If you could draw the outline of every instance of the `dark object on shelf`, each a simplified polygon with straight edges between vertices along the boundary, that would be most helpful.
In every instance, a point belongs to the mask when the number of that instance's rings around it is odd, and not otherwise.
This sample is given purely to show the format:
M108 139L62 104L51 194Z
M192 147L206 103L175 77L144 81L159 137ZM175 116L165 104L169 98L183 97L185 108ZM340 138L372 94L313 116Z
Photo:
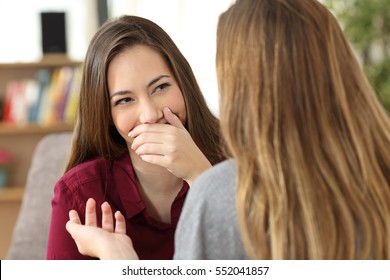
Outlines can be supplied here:
M66 40L66 35L65 12L42 12L41 15L42 39L42 48L43 54L54 53L67 53Z

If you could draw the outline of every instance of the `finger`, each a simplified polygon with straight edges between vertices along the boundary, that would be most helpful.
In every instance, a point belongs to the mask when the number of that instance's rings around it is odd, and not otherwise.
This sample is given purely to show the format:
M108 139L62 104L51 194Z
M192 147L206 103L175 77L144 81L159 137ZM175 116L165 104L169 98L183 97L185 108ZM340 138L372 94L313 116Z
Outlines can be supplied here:
M85 225L91 226L95 226L97 225L96 220L97 222L96 213L96 203L94 199L90 198L87 201L86 206L85 221Z
M128 136L134 138L143 133L148 132L165 132L166 126L167 124L175 127L185 129L185 128L180 118L167 107L166 106L163 110L165 120L169 123L165 124L161 123L145 124L141 124L133 128L128 134Z
M74 240L78 249L78 250L81 254L90 256L95 257L97 257L92 253L94 252L90 252L88 247L91 245L88 245L88 244L90 237L88 233L88 228L80 224L73 223L69 220L66 224L66 229Z
M170 140L165 138L169 137L168 134L164 134L161 132L142 132L144 133L140 134L136 137L134 139L131 146L132 149L135 150L142 145L146 143L151 143L162 144L165 142L169 141ZM167 126L169 125L164 125ZM166 132L168 131L163 131Z
M168 122L170 124L179 128L184 128L184 127L181 121L178 117L178 116L173 113L168 107L165 107L163 110L164 117Z
M141 159L146 162L153 164L158 165L165 168L168 168L170 163L172 163L173 162L166 159L169 157L162 155L156 155L146 154L144 155L140 155Z
M124 216L122 215L120 211L116 211L115 216L116 223L115 226L115 232L118 233L122 234L126 234L126 224Z
M175 153L176 151L176 147L170 147L170 145L157 143L148 143L142 145L136 149L135 148L135 153L140 156L143 155L155 155L162 156L171 155Z
M69 220L66 224L66 226L65 224L66 229L70 235L74 238L73 235L74 237L74 235L77 231L77 226L80 224L75 223L71 220Z
M140 125L139 125L133 128L128 134L128 136L134 138L138 136L140 134L144 132L148 129L149 124L142 124Z
M110 206L107 202L105 202L101 205L102 215L102 228L110 232L113 232L114 228L114 224L113 219L112 210Z
M137 126L131 131L128 134L129 137L135 138L140 135L148 132L151 133L165 133L173 126L168 123L154 123L152 124L141 124Z
M81 224L81 222L78 214L77 211L73 210L70 210L69 213L69 220L66 224L65 227L69 234L73 237L76 232L77 234L77 229Z
M81 221L77 212L77 211L74 210L70 210L69 213L69 221L72 223L77 224L81 224Z

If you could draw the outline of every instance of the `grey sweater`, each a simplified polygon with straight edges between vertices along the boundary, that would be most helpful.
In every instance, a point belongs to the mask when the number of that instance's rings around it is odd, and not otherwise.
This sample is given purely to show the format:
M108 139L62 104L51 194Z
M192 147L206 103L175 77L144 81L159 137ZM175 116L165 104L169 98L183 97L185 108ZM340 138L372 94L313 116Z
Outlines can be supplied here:
M216 165L201 175L196 181L189 191L176 231L175 240L175 252L174 259L218 259L222 260L233 259L249 259L243 246L238 227L237 215L235 198L236 188L235 184L236 176L235 164L233 160L229 160Z

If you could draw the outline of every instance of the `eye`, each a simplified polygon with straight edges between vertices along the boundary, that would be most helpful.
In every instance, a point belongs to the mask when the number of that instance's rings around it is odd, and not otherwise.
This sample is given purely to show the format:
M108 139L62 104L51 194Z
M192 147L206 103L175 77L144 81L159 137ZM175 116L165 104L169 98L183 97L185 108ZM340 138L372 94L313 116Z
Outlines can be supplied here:
M168 83L164 83L156 87L153 91L153 93L159 92L162 91L170 86L170 84Z
M129 97L125 97L127 98L123 98L118 100L114 102L114 106L123 105L130 102L134 101L134 99Z

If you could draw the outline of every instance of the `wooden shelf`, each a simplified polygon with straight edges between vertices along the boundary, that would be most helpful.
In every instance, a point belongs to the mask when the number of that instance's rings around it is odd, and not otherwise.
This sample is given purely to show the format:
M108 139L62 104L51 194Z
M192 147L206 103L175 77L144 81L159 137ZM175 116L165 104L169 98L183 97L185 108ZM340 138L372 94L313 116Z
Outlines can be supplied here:
M79 61L73 61L69 59L66 55L57 54L53 54L51 55L47 55L43 57L41 61L24 63L0 63L0 70L23 69L49 68L52 68L66 66L75 66L80 65L83 63Z
M35 124L29 124L24 126L18 125L14 125L10 124L0 123L0 136L13 136L29 134L55 133L55 132L72 131L73 129L73 125L63 123L47 126Z
M9 202L18 201L22 201L25 189L24 187L18 186L13 186L11 187L4 187L0 189L0 203L3 202Z

